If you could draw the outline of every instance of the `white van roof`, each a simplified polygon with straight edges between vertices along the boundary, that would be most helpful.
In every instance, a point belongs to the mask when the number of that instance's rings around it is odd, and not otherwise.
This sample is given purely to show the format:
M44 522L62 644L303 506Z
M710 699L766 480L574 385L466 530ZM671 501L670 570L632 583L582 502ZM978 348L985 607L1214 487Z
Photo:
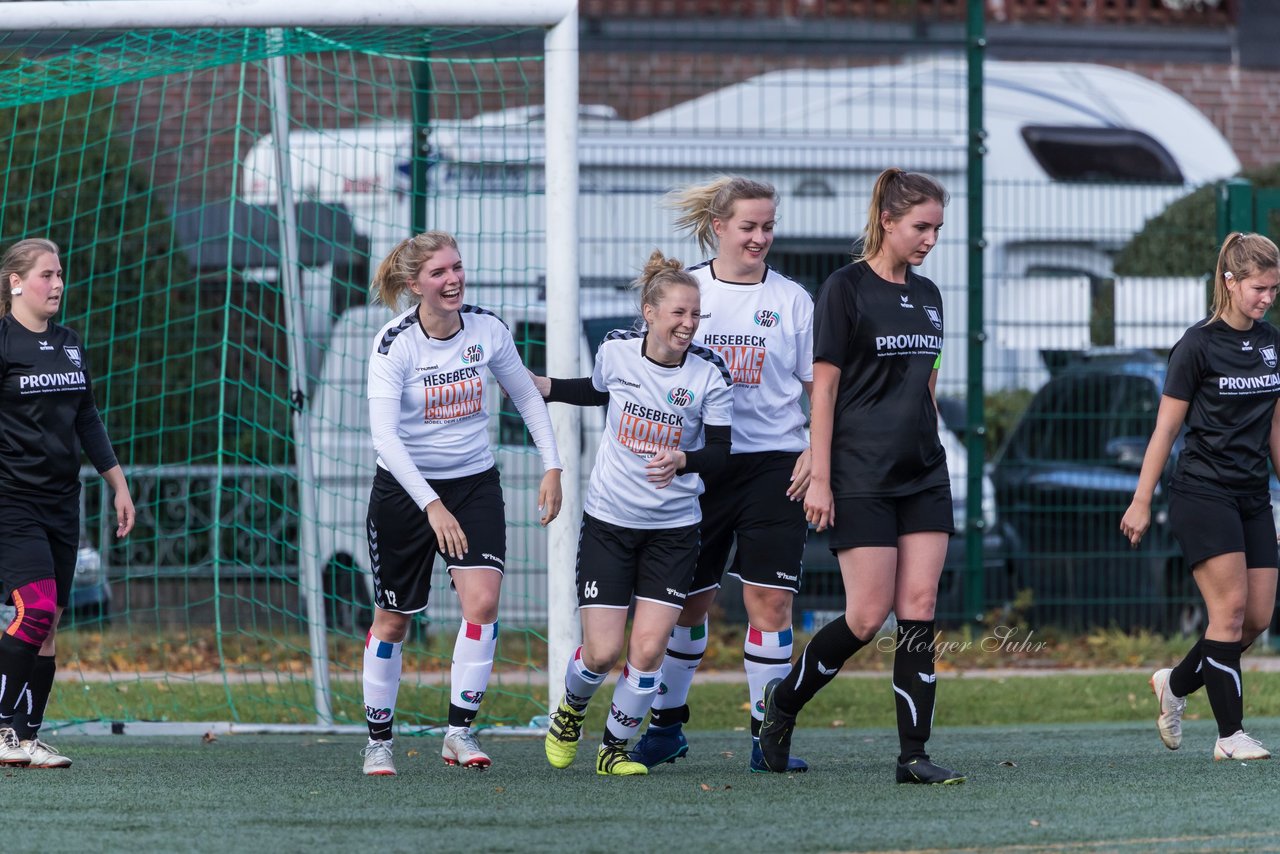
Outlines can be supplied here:
M763 74L634 121L617 120L606 106L582 105L579 145L585 192L591 192L590 173L615 167L690 170L694 172L777 169L879 172L888 163L941 175L964 172L966 159L966 67L962 60L948 57L856 68L784 70ZM1084 63L988 61L983 68L988 154L985 165L988 180L1050 180L1021 136L1025 126L1126 129L1147 134L1172 155L1186 184L1197 185L1236 174L1241 166L1226 139L1198 109L1170 89L1132 72L1108 66ZM411 126L402 120L347 128L290 133L294 162L307 164L298 186L303 197L331 200L355 193L407 192ZM431 125L431 149L443 163L514 165L521 173L510 178L523 186L529 179L523 170L544 161L541 110L518 107L461 120L440 120ZM246 161L246 198L266 202L274 193L270 136L256 143ZM495 166L486 166L483 181L504 181Z

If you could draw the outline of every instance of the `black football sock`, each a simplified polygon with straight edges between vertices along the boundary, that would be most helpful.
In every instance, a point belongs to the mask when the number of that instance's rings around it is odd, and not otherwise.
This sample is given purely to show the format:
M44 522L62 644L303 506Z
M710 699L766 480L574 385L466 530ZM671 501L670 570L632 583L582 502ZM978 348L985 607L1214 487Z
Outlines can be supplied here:
M1203 659L1202 673L1205 687L1218 727L1220 737L1227 737L1243 729L1242 721L1243 713L1242 690L1240 667L1240 654L1241 646L1239 642L1226 642L1206 639L1202 641Z
M900 747L899 763L927 756L924 747L930 737L936 696L935 651L935 621L900 620L897 627L893 679Z
M800 660L782 680L774 694L774 701L779 711L788 715L795 715L809 702L818 691L833 679L847 660L870 641L855 636L842 615L823 627L813 636L803 651Z

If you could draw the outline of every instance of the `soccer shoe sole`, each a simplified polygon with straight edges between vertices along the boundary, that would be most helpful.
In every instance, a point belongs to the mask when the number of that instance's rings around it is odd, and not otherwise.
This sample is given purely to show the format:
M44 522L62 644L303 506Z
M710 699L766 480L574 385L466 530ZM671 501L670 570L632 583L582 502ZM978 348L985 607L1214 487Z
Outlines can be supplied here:
M1176 750L1180 748L1182 737L1181 731L1174 733L1162 723L1164 718L1163 699L1156 683L1156 674L1152 674L1149 680L1149 684L1157 700L1160 711L1157 716L1156 723L1158 734L1163 744L1170 750ZM1163 680L1163 688L1168 691L1168 677Z

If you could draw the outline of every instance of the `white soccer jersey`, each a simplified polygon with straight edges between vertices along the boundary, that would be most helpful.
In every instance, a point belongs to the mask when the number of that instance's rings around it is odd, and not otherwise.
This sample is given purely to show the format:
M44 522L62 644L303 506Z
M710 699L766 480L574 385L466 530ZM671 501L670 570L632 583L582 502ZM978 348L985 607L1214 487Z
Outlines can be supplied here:
M802 382L812 381L813 300L801 285L768 267L762 282L754 284L727 283L714 277L711 262L704 262L688 270L700 284L702 314L696 340L718 352L730 369L734 384L732 453L771 451L801 451L809 446L800 399L803 392Z
M399 482L423 507L436 497L424 480L462 477L484 472L496 464L488 440L488 413L485 408L485 384L491 373L515 402L539 449L545 469L561 469L546 406L524 366L507 326L495 315L483 309L464 305L460 311L462 328L447 340L429 338L418 321L416 306L383 326L370 358L368 377L368 399L399 400L398 438L424 481L406 483L400 468L379 453L378 464L395 474Z
M692 473L676 476L668 486L659 490L647 481L646 463L662 449L693 451L705 446L704 424L730 426L732 414L732 382L725 364L714 352L698 345L691 345L680 367L662 366L642 355L643 332L616 330L607 335L596 354L592 386L610 394L605 434L600 444L584 503L585 512L600 520L631 529L657 529L694 525L702 519L698 499L704 488L700 475Z

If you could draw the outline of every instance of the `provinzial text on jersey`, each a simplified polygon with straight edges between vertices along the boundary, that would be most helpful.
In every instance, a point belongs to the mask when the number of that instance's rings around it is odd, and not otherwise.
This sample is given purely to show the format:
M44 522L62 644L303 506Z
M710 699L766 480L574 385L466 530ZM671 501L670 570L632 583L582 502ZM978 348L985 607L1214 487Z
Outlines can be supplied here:
M32 391L57 390L72 387L78 387L83 388L86 384L85 374L81 371L73 371L64 373L23 375L19 377L19 391L24 393Z
M1280 385L1280 374L1274 373L1261 376L1247 377L1229 377L1225 376L1219 377L1218 386L1220 391L1231 391L1265 389L1275 388Z
M903 335L877 336L875 340L877 352L888 350L918 350L941 351L943 343L942 336L932 335L913 334Z

